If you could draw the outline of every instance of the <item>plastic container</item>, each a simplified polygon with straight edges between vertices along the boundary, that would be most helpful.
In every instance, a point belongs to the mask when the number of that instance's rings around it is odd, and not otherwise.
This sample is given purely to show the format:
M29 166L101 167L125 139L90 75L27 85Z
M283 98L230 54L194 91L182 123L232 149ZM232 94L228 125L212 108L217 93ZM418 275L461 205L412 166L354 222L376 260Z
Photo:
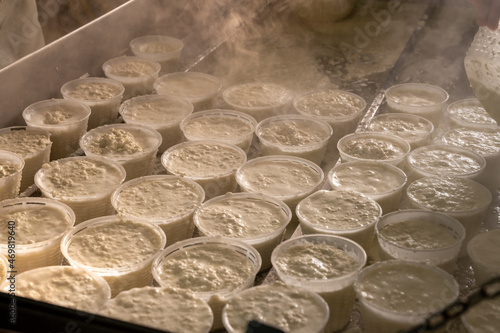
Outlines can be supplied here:
M265 82L253 82L234 85L226 89L222 94L223 99L228 108L243 112L251 116L259 122L272 116L288 113L288 109L291 105L293 98L293 93L285 87L277 84Z
M500 261L498 257L498 252L500 248L500 229L495 229L489 231L483 232L476 235L471 239L467 247L467 253L470 257L476 281L476 285L480 286L493 278L500 275Z
M68 266L51 266L33 269L16 275L15 280L15 294L22 297L29 298L39 301L49 303L63 307L91 313L95 313L105 305L111 298L111 291L107 282L100 276L84 269ZM7 280L4 284L0 285L0 289L4 291L8 290L11 282Z
M103 277L108 283L111 289L112 298L122 291L137 287L150 286L153 281L151 270L153 261L163 249L166 243L166 236L158 225L140 221L128 221L116 215L111 215L91 219L79 224L64 236L61 242L61 250L64 256L71 266L83 268Z
M9 271L15 271L19 273L33 269L46 266L61 265L63 257L60 248L60 243L65 233L71 229L75 222L75 215L70 207L55 200L43 198L30 197L28 198L19 198L2 201L0 207L1 224L5 231L0 239L0 251L8 257L13 265L9 267ZM15 236L14 243L8 239L8 231L15 232L9 236Z
M184 118L180 125L180 128L185 138L190 141L201 140L219 140L227 143L236 145L248 153L250 147L253 139L254 133L257 123L253 117L241 112L223 109L214 109L194 113Z
M195 182L186 178L168 175L157 175L137 178L126 182L119 186L113 193L111 197L111 203L118 214L127 218L153 223L161 227L167 237L167 246L173 244L178 241L191 238L194 230L193 215L196 210L204 200L205 196L204 192L201 186Z
M192 239L179 242L166 248L154 261L152 270L154 278L160 286L175 288L191 291L194 295L208 302L214 314L212 332L223 327L221 316L225 303L240 291L251 287L254 283L255 277L261 266L261 258L257 250L251 246L237 240L219 237L198 237ZM175 279L171 275L175 274ZM181 267L190 267L187 269Z
M285 155L301 157L320 165L324 157L328 143L333 132L331 126L327 123L309 116L295 115L284 115L280 116L275 116L262 120L257 126L255 130L256 136L258 137L262 155L266 156L271 155Z
M367 260L366 253L360 245L346 238L330 235L305 235L288 240L279 245L273 252L271 260L280 280L289 285L302 287L317 293L327 302L330 310L330 317L324 331L325 333L340 330L348 324L354 303L354 292L352 286L356 277L365 265ZM297 275L296 272L302 272L302 276ZM331 262L335 257L335 265Z
M430 141L434 130L434 126L432 122L420 116L410 114L398 113L388 113L384 114L380 114L372 118L369 124L368 129L375 132L383 132L399 136L410 144L411 150L427 145Z
M446 110L451 122L451 127L465 127L479 129L496 129L498 126L497 122L488 114L477 98L468 98L455 101L449 105Z
M329 184L332 189L349 189L357 191L376 201L381 207L384 214L398 210L407 180L406 174L399 168L393 165L376 161L352 161L338 164L331 169L326 176Z
M456 146L444 145L431 145L422 147L410 152L407 158L406 167L408 179L408 184L420 178L434 176L439 176L443 175L461 177L477 181L480 181L487 163L484 158L470 149Z
M378 240L379 256L381 260L399 259L409 261L422 263L437 266L448 272L449 274L453 274L462 243L465 237L465 229L459 221L449 216L437 212L422 210L402 210L386 214L379 219L375 226L375 230Z
M155 130L151 128L139 125L125 124L112 124L110 125L104 125L89 131L83 135L80 141L80 145L86 156L92 156L101 157L118 162L123 166L126 172L126 180L149 175L153 172L154 165L157 153L162 141L162 135Z
M320 190L303 199L296 207L296 213L299 219L302 232L305 234L324 234L340 236L350 239L363 247L363 248L368 253L374 234L374 227L376 223L382 215L382 210L379 204L374 200L359 192L348 190L331 190L333 191Z
M114 211L110 199L112 192L125 180L125 170L119 163L99 157L80 156L78 157L70 157L50 162L37 172L35 176L35 183L41 191L43 196L57 200L69 206L74 212L76 217L75 224L96 217L112 214ZM90 173L94 177L87 177Z
M208 74L196 72L177 72L160 76L154 83L154 88L157 94L179 97L187 100L193 104L194 112L204 110L213 109L217 98L221 89L222 85L221 81L216 77Z
M29 186L33 185L35 173L41 168L43 164L49 162L52 143L50 140L50 133L45 130L37 129L26 126L14 126L11 127L0 129L0 150L6 150L17 154L22 157L25 163L22 171L20 191L21 192L25 191Z
M7 151L0 150L0 201L2 200L15 198L19 194L21 183L22 173L25 163L21 156L11 152Z
M163 331L183 333L208 333L213 323L213 313L207 302L190 294L190 293L172 289L147 286L148 287L136 288L121 292L118 296L106 304L105 308L98 313L100 315L127 322L149 327Z
M316 90L297 97L293 102L294 109L301 114L306 116L310 116L326 122L332 127L333 133L329 141L327 151L337 153L337 143L340 138L355 131L366 107L366 102L361 96L342 90Z
M86 132L91 110L89 106L75 100L57 99L51 99L34 103L29 106L23 111L22 115L28 127L37 128L48 131L51 134L50 139L52 142L50 157L53 160L66 157L75 152L79 147L79 141L82 135Z
M219 196L205 202L196 211L194 215L194 224L201 235L214 237L218 236L240 240L254 247L260 254L262 261L261 270L268 269L271 265L271 254L275 247L282 241L285 230L292 217L292 213L289 207L281 201L268 196L254 193L229 193Z
M425 264L399 260L389 260L371 265L363 269L356 279L354 286L356 296L359 301L361 315L364 325L364 332L370 333L389 332L397 332L410 329L423 323L432 313L442 310L458 299L459 293L459 285L449 273L437 267Z
M479 27L479 28L465 56L464 61L465 70L471 87L484 108L497 123L500 123L500 113L498 109L500 102L500 66L497 61L500 51L500 29L492 30L487 27Z
M126 124L139 125L151 127L161 134L162 138L162 142L158 150L161 153L175 144L182 142L182 133L180 128L180 124L182 120L193 112L193 105L189 102L181 98L171 96L151 94L153 95L147 95L135 97L126 101L120 105L119 112Z
M65 99L76 100L81 102L89 106L91 110L91 114L88 121L88 129L92 129L102 125L112 123L117 119L119 106L122 101L125 88L120 82L108 78L94 77L85 77L76 79L65 83L61 88L61 94Z
M500 298L497 296L496 298L492 299L483 300L467 310L460 318L463 325L468 333L486 333L495 332L500 326L500 316L498 316L500 309Z
M280 329L284 332L307 333L319 333L324 332L324 328L329 318L329 311L328 304L318 294L303 288L294 286L290 286L275 282L241 291L228 302L224 308L222 314L222 318L224 326L228 333L246 333L249 320L257 320L260 322ZM296 319L301 317L301 321Z
M161 163L168 173L174 175L191 179L201 185L205 192L206 199L210 199L228 192L235 192L237 184L235 178L236 172L247 160L246 154L242 149L237 146L213 140L206 140L202 141L190 141L178 144L170 148L163 153L161 157Z
M405 83L401 84L395 85L385 91L386 102L387 102L389 112L398 113L407 113L417 115L427 119L433 123L435 129L438 127L443 115L449 95L445 90L437 86L423 83Z
M181 40L169 36L157 35L150 35L148 36L140 36L130 41L129 46L134 55L160 63L162 73L167 73L176 72L178 69L182 51L184 45Z
M295 207L302 199L321 188L324 182L324 174L322 169L316 164L308 160L297 157L281 155L258 157L250 160L240 167L236 173L236 180L242 192L258 193L269 196L282 201L290 208L293 214L292 219L286 228L285 239L290 238L293 233L299 224L299 220L295 214Z
M378 132L356 132L343 137L338 141L337 146L342 162L355 161L377 161L394 165L403 169L406 157L410 151L410 144L400 137L390 134Z
M485 187L479 183L465 178L442 176L444 177L425 177L417 180L411 183L406 190L406 196L408 199L410 208L415 209L422 209L436 211L452 217L461 222L466 231L466 236L463 242L459 256L466 256L466 248L468 243L481 227L484 218L492 201L492 196L490 191Z
M107 60L102 66L102 68L106 77L122 83L125 89L123 97L124 100L137 96L149 94L153 92L153 85L156 79L158 78L161 66L158 62L146 59L142 57L128 56L123 56Z

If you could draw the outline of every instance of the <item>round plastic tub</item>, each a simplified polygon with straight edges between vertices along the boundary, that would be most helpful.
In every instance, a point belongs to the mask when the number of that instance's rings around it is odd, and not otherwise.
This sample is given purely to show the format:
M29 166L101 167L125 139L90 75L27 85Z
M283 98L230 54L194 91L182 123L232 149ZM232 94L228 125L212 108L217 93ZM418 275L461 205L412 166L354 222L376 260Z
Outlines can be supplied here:
M483 232L476 235L472 238L467 247L467 253L471 260L477 287L480 286L496 276L500 275L500 260L498 259L498 255L500 235L500 230L496 229L484 232Z
M448 105L446 110L451 122L451 127L464 127L480 129L496 129L498 126L497 122L492 118L484 108L481 103L477 98L468 98L464 99L458 100Z
M25 163L21 156L11 152L7 151L0 150L0 200L11 199L15 198L19 194L20 190L21 183L22 173Z
M181 40L169 36L159 35L149 35L147 36L140 36L130 41L129 46L134 55L160 63L162 73L169 73L177 71L179 64L182 51L184 45Z

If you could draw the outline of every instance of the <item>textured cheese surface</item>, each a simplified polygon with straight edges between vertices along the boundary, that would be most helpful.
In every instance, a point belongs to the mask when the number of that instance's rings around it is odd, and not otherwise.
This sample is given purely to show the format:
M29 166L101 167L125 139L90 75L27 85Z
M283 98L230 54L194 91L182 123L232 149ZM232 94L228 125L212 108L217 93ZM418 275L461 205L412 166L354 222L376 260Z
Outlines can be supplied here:
M105 71L113 75L124 77L140 77L154 74L155 70L154 65L148 62L135 59L124 59L121 61L116 61L106 66Z
M116 128L109 128L109 130L97 132L88 139L85 145L85 150L94 154L105 156L112 156L133 155L144 151L147 149L139 136L127 130Z
M403 156L407 153L407 149L399 143L389 138L384 138L372 136L360 136L346 140L340 149L347 155L358 158L374 160L389 160L398 158Z
M469 250L470 255L474 257L474 261L479 263L484 266L489 270L495 272L496 274L500 274L500 257L498 254L500 250L500 230L493 230L488 232L482 233L476 236L469 243L468 252Z
M467 154L454 151L443 146L444 147L429 148L411 152L408 161L411 166L419 170L429 172L438 175L448 175L448 176L469 174L480 171L482 167L479 161Z
M491 117L478 100L473 99L462 101L456 104L452 107L448 107L447 111L451 117L464 121L468 123L479 125L497 125L496 121Z
M212 139L230 139L247 135L253 132L253 126L246 120L232 116L225 116L221 115L219 116L210 116L196 117L185 123L184 130L186 134L197 138Z
M374 117L369 126L370 130L377 132L384 132L399 136L406 140L411 141L418 140L424 136L429 134L431 129L430 124L423 121L411 119L404 118L390 117Z
M44 149L51 144L50 138L48 136L38 132L21 130L13 130L15 131L6 132L0 134L0 150L4 150L16 153L23 157L24 157L30 154L38 152Z
M447 144L462 147L469 148L473 150L484 157L484 155L496 154L500 153L500 130L493 131L471 129L465 128L458 128L444 134L443 141Z
M430 106L438 104L443 102L443 97L441 93L424 90L415 89L409 88L400 88L396 90L392 90L386 97L391 101L402 105L413 106Z
M20 166L19 164L3 163L0 162L0 178L8 177L9 176L16 173L16 172L20 170Z
M102 82L86 82L78 85L72 89L65 92L68 97L79 100L87 100L91 101L98 100L107 100L119 95L121 91L120 87L114 84Z
M129 100L122 104L127 106L120 111L125 118L139 123L145 123L155 125L173 123L179 123L184 117L188 115L191 110L183 103L175 100L161 99L155 99L147 100L140 99L142 100Z
M260 127L258 134L259 138L275 144L286 146L305 146L317 144L327 139L329 133L325 131L323 127L318 124L301 120L282 120L280 121L272 121Z
M303 112L306 113L317 116L332 117L353 116L359 114L365 105L364 101L360 98L341 91L320 91L301 97L296 103L297 108Z
M266 107L279 106L289 101L291 97L288 91L284 88L278 85L263 83L254 83L252 84L244 84L232 87L224 92L225 99L232 104L243 107Z

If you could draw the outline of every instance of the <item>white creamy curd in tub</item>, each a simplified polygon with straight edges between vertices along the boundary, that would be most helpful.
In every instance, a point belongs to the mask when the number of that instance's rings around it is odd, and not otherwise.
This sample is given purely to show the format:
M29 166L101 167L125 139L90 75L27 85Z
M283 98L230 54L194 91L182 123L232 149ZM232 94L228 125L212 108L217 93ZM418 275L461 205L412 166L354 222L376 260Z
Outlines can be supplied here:
M19 193L20 189L22 174L22 170L24 167L25 163L21 156L14 153L8 151L4 151L0 150L0 201L2 200L15 198Z
M250 116L244 113L236 111L220 109L215 109L198 112L187 117L182 121L180 126L185 138L190 141L199 140L220 140L237 145L247 153L252 142L254 132L257 122Z
M195 213L194 218L195 224L202 235L209 236L218 236L238 239L251 245L258 250L262 258L262 269L267 269L271 264L270 259L272 251L281 241L286 227L291 219L292 214L289 208L282 202L271 197L266 196L254 193L228 193L225 195L214 198L204 203Z
M348 190L334 190L330 191L320 190L303 199L297 206L296 211L300 221L301 228L304 234L311 234L322 233L343 236L356 242L362 246L367 251L369 247L369 243L373 237L374 225L382 213L381 207L378 203L359 192Z
M291 286L278 282L260 286L248 289L239 293L230 300L223 310L223 319L225 328L232 333L246 333L248 324L252 319L280 329L285 332L296 333L317 333L322 332L329 316L328 306L324 300L315 293L299 287Z
M289 240L279 245L275 250L272 257L273 266L277 271L279 278L287 284L303 287L317 293L324 298L330 308L330 317L324 332L331 332L342 329L349 321L354 302L354 293L352 284L356 275L366 263L366 254L359 245L343 237L324 235L306 235Z
M15 198L17 199L3 200L0 209L0 226L5 232L0 233L0 247L2 254L8 254L9 244L13 243L9 236L14 236L15 246L14 271L21 272L44 266L56 265L60 265L63 259L60 248L60 241L64 234L71 229L75 221L75 216L69 207L54 200L42 198ZM8 231L12 231L15 233L9 235Z
M482 129L489 128L494 129L498 126L496 121L491 117L481 104L479 100L475 98L469 98L456 101L452 103L447 107L447 111L450 117L452 124L456 127L468 127Z
M34 174L41 168L42 164L48 162L50 158L50 152L52 143L50 140L50 133L44 130L37 129L33 129L26 127L16 127L0 129L0 150L4 150L12 152L22 157L25 163L22 173L20 190L21 192L27 189L34 181Z
M163 287L169 287L189 291L207 301L211 307L214 314L214 321L212 331L222 327L221 314L225 303L237 292L252 286L256 275L260 268L261 262L260 255L252 247L238 241L219 237L199 237L179 242L167 248L155 261L153 265L153 274L157 282Z
M53 304L64 307L94 313L101 309L106 302L110 300L111 294L109 286L103 278L87 270L82 269L69 266L51 266L34 269L24 272L16 276L15 295ZM0 288L3 292L9 289L10 284L7 280Z
M66 204L71 207L76 216L76 223L81 222L94 217L111 214L113 210L110 201L111 194L114 189L124 181L125 177L125 171L121 165L117 163L103 158L82 156L83 157L71 157L54 161L44 164L41 170L36 174L35 181L45 197L50 197Z
M195 211L204 200L204 192L200 185L193 181L182 177L167 175L160 175L156 176L148 176L139 178L126 182L115 190L112 196L111 200L115 209L120 215L135 219L152 222L160 226L167 236L167 245L192 237L194 229L193 214Z
M332 134L331 126L320 120L317 120L310 117L298 115L282 115L268 118L260 122L257 126L255 132L259 140L262 155L290 155L304 158L320 165L324 157L328 141Z
M104 308L98 313L100 315L136 324L171 332L182 333L208 333L212 325L213 319L213 315L210 307L206 302L185 291L166 288L157 288L149 287L136 288L122 292L106 304Z
M414 149L426 145L430 141L432 133L434 129L432 122L422 117L409 114L397 114L381 114L372 118L369 125L369 130L377 132L384 132L399 136L409 143L412 149Z
M141 36L134 39L129 43L130 48L133 54L137 56L159 62L160 63L162 72L167 73L174 72L177 70L182 50L184 46L183 42L180 40L169 36L159 35L149 35L147 36Z
M500 327L500 316L498 315L500 312L500 297L497 296L496 298L492 299L483 300L467 310L461 317L462 322L469 333L493 333L498 332L498 328Z
M181 121L193 111L193 105L189 102L183 99L174 96L158 95L148 95L135 97L126 101L120 105L119 112L125 122L129 124L142 125L150 127L154 129L160 133L162 137L162 142L159 148L159 152L163 152L168 148L182 141L182 133L180 127Z
M366 332L374 333L385 332L397 332L421 324L431 313L441 310L457 299L459 293L458 284L451 275L436 267L424 264L414 263L398 260L391 260L378 263L367 267L357 277L354 288L360 301L360 308Z
M328 182L333 189L348 189L360 192L376 201L381 207L384 214L388 213L397 209L399 205L403 192L404 186L407 182L406 174L400 169L392 165L375 161L353 161L339 164L330 170L327 176Z
M246 161L246 153L240 148L236 146L216 141L205 140L201 141L190 141L173 146L163 153L160 161L168 173L194 180L202 186L208 199L216 196L235 191L237 184L235 178L236 170L242 166Z
M123 124L113 124L98 127L87 132L80 140L80 145L87 156L99 156L119 162L123 166L126 171L126 178L127 180L151 174L153 170L154 162L158 149L162 141L162 137L158 132L151 128L139 125Z
M476 279L476 284L479 286L494 277L500 275L500 259L498 255L500 248L500 230L496 229L477 234L469 243L468 246L467 251L472 262L472 266L474 271L474 275Z
M123 219L115 215L92 219L82 223L64 237L61 247L64 255L72 266L85 268L101 276L109 283L113 297L123 290L151 285L152 281L151 266L153 260L166 243L165 235L159 227L150 223Z

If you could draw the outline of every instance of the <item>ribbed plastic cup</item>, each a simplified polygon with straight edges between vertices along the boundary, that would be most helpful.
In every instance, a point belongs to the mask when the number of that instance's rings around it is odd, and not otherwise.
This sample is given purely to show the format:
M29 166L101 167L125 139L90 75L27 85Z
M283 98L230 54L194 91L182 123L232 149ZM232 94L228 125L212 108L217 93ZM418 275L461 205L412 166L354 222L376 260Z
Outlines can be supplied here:
M477 286L480 286L489 280L500 275L500 261L497 256L500 245L500 230L494 229L476 235L471 239L467 247L467 253L471 261Z
M165 247L166 241L166 236L159 226L148 222L136 221L128 228L121 216L110 215L91 219L77 225L70 231L64 235L60 245L62 253L71 266L83 268L103 277L108 283L111 289L112 298L122 291L134 288L152 285L153 279L151 269L153 261ZM125 259L120 258L121 252L126 253L131 246L140 247L142 254L146 251L151 252L138 258L133 258L136 262L119 263ZM151 244L151 248L146 248L142 238L151 238L153 234L157 239L157 244ZM105 234L112 224L120 224L121 233ZM90 261L84 257L89 254L100 258L104 263L84 263ZM71 246L80 246L80 252L72 254ZM140 226L141 230L136 226Z
M25 191L29 186L33 185L35 173L41 168L43 164L50 161L50 156L52 143L50 140L51 134L45 130L32 128L28 126L14 126L11 127L0 129L0 150L6 150L17 154L22 157L25 163L22 172L20 191L21 192Z
M202 236L218 236L240 240L252 246L260 253L262 260L261 270L268 269L271 265L271 254L275 247L282 241L285 230L292 217L292 213L289 207L281 201L268 196L255 193L228 193L207 201L198 208L193 217L195 226Z
M208 302L214 314L214 322L212 327L212 331L223 328L222 319L222 309L229 300L240 291L249 288L253 286L256 275L260 269L262 261L260 256L257 250L251 246L241 241L220 237L197 237L192 239L178 242L166 248L154 261L152 270L155 281L162 287L168 287L177 288L190 291L196 296L201 298ZM221 253L221 257L205 257L201 255L200 259L204 261L207 265L217 265L220 270L209 272L214 279L221 279L224 287L217 284L212 287L204 287L199 290L192 289L189 282L185 283L185 287L177 285L175 282L164 278L163 273L165 265L179 257L191 267L190 272L182 272L189 280L194 279L207 280L206 269L199 262L197 252L212 246L224 249ZM241 280L236 283L224 280L237 277L226 271L239 264L226 260L223 256L227 253L232 259L234 255L251 267L250 271L242 271L238 277ZM229 266L224 268L223 264Z
M285 155L301 157L320 165L324 158L327 146L333 132L331 126L327 123L309 116L295 115L283 115L270 117L259 122L255 130L255 133L259 141L262 156L277 155Z
M178 69L184 43L180 40L169 36L159 35L149 35L147 36L140 36L130 41L129 46L133 54L140 57L158 62L161 66L161 73L167 73L176 72Z
M154 89L157 94L179 97L187 100L193 104L194 112L204 110L213 109L221 88L222 86L221 80L214 76L208 74L197 72L176 72L174 73L166 74L159 77L154 84Z
M125 89L123 97L124 100L137 96L149 94L153 92L153 85L156 79L158 78L161 66L158 62L146 59L142 57L128 56L123 56L107 60L102 66L102 68L106 77L122 83Z
M151 127L160 133L162 137L162 142L158 150L159 153L163 153L167 149L174 145L182 142L182 132L180 128L180 124L182 120L193 112L193 105L189 102L181 98L172 96L152 94L131 98L120 105L119 112L126 124L139 125Z
M155 130L151 128L139 125L125 124L118 124L104 125L91 130L84 134L80 141L80 146L87 156L101 157L118 162L123 166L126 172L126 180L149 175L153 172L154 165L157 153L162 141L162 135Z
M375 226L375 231L377 236L379 248L379 257L383 260L398 259L429 264L440 267L449 273L453 274L462 243L465 238L465 230L461 223L456 219L444 214L436 212L423 210L402 210L386 214L379 219ZM423 239L423 242L411 235L411 231L419 223L432 223L434 234L437 242L440 234L447 238L454 238L454 243L442 247L439 243L435 243L432 245L424 242L430 238ZM406 232L398 235L391 234L396 240L384 236L384 228L397 223L407 225L407 229L400 228ZM414 222L413 227L409 228L410 222ZM425 235L425 229L421 229L422 235Z
M193 214L198 208L204 200L205 196L203 189L199 184L192 180L181 177L169 175L158 175L154 176L146 176L127 181L118 187L113 193L111 197L111 203L118 214L127 218L137 220L153 223L161 227L167 237L167 246L171 245L178 241L184 240L192 237L194 230Z
M446 110L451 122L451 127L464 127L480 129L496 129L498 126L497 122L486 112L480 101L476 98L469 98L458 100L448 105Z
M300 236L286 241L281 244L273 251L271 259L278 276L285 284L302 287L317 293L326 301L329 306L330 312L330 317L324 331L326 333L340 330L348 324L353 307L355 298L352 286L356 277L365 265L367 258L366 253L360 245L346 238L337 236L315 234L311 235ZM326 267L320 268L322 274L327 275L335 273L336 276L331 278L315 278L312 271L309 277L307 271L313 269L317 269L316 262L321 266L321 261L326 260L324 256L317 258L314 253L314 247L324 245L339 250L345 255L353 259L356 263L355 267L350 267L350 271L340 272L328 272ZM293 249L305 244L309 244L312 246L305 253L311 260L296 262L298 266L293 269L303 271L303 276L297 276L278 263L285 256L300 256L300 250ZM334 258L329 258L329 260L334 260Z
M58 201L44 198L28 197L30 198L19 198L2 201L0 207L1 224L5 231L0 244L1 253L6 254L13 264L9 270L19 273L40 267L58 265L62 263L63 257L60 248L60 243L65 233L71 229L75 222L75 215L70 207ZM8 232L14 232L10 235L15 237L14 243L8 239Z
M119 106L122 101L125 88L120 82L108 78L94 77L87 77L73 80L65 83L61 88L61 94L65 99L76 100L81 102L89 106L91 110L91 114L88 121L88 129L92 129L102 125L113 123L117 119Z
M291 105L293 98L293 93L286 88L278 84L263 82L253 82L234 85L226 89L222 94L222 98L229 109L240 111L252 116L255 120L259 122L272 116L288 113L288 109Z
M50 156L51 160L67 157L79 148L79 141L82 135L86 132L91 110L89 106L80 102L75 100L59 99L51 99L34 103L27 107L22 114L25 121L28 126L33 128L37 128L48 131L51 135L50 137L52 144Z
M190 115L183 119L180 125L180 128L185 138L190 141L203 140L217 140L236 145L248 153L250 147L253 139L254 133L257 123L254 118L242 112L224 109L214 109L212 110L201 111Z
M0 150L0 201L2 200L15 198L19 194L21 183L22 173L25 163L21 156L11 152L7 151Z
M385 91L386 101L390 112L399 113L405 113L417 115L427 119L432 122L435 128L438 127L444 112L449 95L445 90L440 87L433 85L421 83L405 83L392 86Z

